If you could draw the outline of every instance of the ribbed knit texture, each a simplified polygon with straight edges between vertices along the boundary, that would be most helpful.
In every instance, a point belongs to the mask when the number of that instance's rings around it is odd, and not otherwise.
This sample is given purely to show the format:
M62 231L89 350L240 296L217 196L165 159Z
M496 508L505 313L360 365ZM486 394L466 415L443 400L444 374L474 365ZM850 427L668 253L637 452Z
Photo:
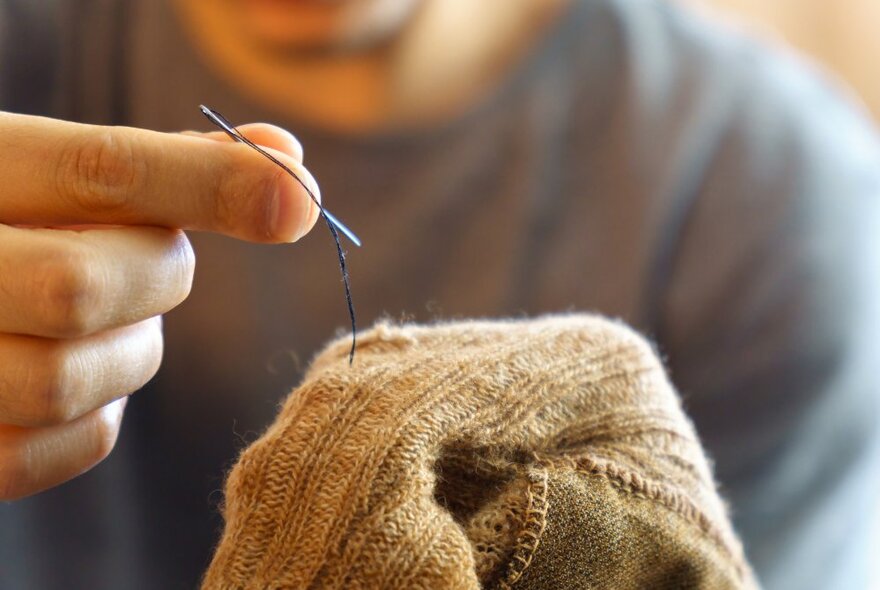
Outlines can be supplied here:
M329 588L447 589L506 588L750 588L755 586L693 430L650 345L626 327L598 317L575 315L526 321L464 322L424 327L381 324L361 336L353 368L348 366L346 338L332 343L314 362L302 385L289 396L272 426L243 453L228 478L224 511L226 528L204 580L204 589Z

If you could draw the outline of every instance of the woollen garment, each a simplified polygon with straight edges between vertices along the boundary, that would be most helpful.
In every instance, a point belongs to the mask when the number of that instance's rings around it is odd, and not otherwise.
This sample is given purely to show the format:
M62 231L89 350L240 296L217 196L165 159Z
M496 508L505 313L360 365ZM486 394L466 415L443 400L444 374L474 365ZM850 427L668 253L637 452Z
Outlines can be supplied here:
M485 101L444 125L396 135L340 136L260 103L204 60L170 0L0 0L0 106L6 111L165 131L212 128L196 107L206 101L235 122L266 121L289 128L307 150L306 162L333 211L354 228L369 247L349 252L358 320L368 326L384 315L428 321L433 317L491 317L590 309L622 319L655 338L708 453L753 566L767 590L847 590L866 587L876 557L867 543L877 509L879 470L877 335L880 331L880 141L861 109L824 76L785 53L666 0L577 0L513 66L504 84L486 90ZM300 359L312 358L333 328L346 322L334 252L325 231L318 227L294 247L265 248L206 233L189 233L200 270L187 301L165 317L163 367L143 391L131 397L115 451L100 467L51 491L0 507L0 588L51 590L193 588L202 575L222 523L216 508L223 474L242 447L274 419L280 401L302 377Z
M285 588L417 589L694 588L756 588L694 430L650 344L623 324L585 314L512 321L471 321L428 326L379 324L361 337L353 367L348 367L348 339L333 342L315 359L302 384L289 396L272 426L243 453L228 477L224 507L225 531L203 581L204 589Z

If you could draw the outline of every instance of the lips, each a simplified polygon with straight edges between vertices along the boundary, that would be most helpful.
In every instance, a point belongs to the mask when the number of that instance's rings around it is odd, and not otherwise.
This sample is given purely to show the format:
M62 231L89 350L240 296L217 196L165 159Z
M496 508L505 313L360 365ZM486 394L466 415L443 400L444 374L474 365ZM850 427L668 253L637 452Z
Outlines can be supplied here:
M275 8L281 8L295 6L336 6L352 1L350 0L238 0L243 4L256 7Z

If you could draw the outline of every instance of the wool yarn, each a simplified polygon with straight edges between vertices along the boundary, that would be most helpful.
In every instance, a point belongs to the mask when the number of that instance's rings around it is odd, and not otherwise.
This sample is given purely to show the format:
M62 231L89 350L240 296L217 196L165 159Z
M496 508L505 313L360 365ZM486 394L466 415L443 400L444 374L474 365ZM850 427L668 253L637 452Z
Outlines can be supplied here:
M561 588L755 588L755 582L729 521L693 427L650 344L623 324L591 315L563 315L527 320L454 322L429 326L378 324L360 338L356 363L349 368L345 339L334 341L316 357L302 384L286 399L273 425L243 453L228 477L224 506L225 529L202 584L205 589L449 589L514 588L526 590Z

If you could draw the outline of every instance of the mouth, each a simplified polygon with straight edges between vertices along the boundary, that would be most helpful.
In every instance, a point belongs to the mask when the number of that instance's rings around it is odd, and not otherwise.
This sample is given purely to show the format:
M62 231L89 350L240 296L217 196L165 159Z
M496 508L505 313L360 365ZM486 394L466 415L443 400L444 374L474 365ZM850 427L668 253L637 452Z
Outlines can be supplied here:
M298 6L321 6L332 7L350 3L350 0L239 0L240 3L250 6L264 8L284 8Z

